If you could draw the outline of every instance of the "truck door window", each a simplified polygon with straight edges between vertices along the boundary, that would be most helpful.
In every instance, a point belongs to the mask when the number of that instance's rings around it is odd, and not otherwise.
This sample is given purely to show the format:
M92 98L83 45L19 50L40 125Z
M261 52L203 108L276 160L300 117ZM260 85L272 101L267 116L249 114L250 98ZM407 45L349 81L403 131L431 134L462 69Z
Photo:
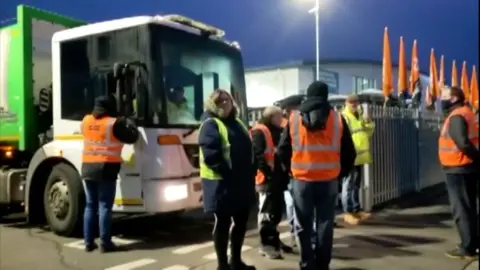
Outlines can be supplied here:
M61 78L61 119L81 121L85 114L90 113L93 106L89 92L90 72L87 48L88 43L86 39L76 40L66 41L61 44L60 62Z

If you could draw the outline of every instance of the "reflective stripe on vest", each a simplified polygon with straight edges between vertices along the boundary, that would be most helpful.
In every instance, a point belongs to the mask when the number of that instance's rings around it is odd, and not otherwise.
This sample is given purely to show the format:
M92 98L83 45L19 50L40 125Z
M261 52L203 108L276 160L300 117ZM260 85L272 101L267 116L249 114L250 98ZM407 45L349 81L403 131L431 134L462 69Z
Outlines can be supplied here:
M300 112L293 113L290 119L290 132L292 143L292 156L291 169L293 177L300 180L313 181L333 180L337 178L340 171L340 146L343 127L341 116L336 112L331 110L329 114L325 129L316 131L308 131L302 124Z
M215 121L217 125L222 147L223 157L231 168L230 151L230 144L228 136L228 130L224 123L218 118L213 117L211 118L207 118L200 126L199 130L201 130L204 124L209 121ZM204 162L204 158L202 149L200 146L199 152L200 174L200 178L207 180L221 180L222 176L213 170ZM248 129L244 123L238 118L236 120L242 127L247 135L248 137ZM252 164L253 162L253 154L252 156Z
M84 138L84 142L82 160L85 163L118 163L122 162L121 154L123 146L124 145L113 136L113 126L116 120L115 118L105 117L98 119L94 118L91 114L84 117L81 125Z
M445 121L440 134L438 142L439 156L440 163L444 166L451 167L467 165L472 163L472 160L466 156L463 152L458 149L455 143L451 137L448 132L448 128L451 117L456 116L462 116L467 123L468 129L468 137L471 143L477 147L478 150L479 146L479 137L478 133L479 131L475 121L475 116L471 110L467 107L463 106L452 111Z
M270 131L266 125L260 124L256 124L252 129L251 131L258 130L260 130L263 134L266 142L266 146L264 152L264 157L267 162L268 166L273 170L274 168L274 159L276 150L272 136L271 132ZM261 185L264 184L265 180L265 176L261 170L257 170L257 173L255 178L256 182L257 185Z

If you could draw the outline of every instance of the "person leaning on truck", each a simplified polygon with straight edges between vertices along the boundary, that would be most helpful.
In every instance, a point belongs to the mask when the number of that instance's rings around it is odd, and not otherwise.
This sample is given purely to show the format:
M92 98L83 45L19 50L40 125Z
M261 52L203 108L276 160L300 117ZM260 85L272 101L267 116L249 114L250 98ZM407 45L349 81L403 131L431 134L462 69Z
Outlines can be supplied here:
M441 100L442 108L447 116L442 127L438 141L439 159L446 174L446 185L453 216L456 225L460 236L460 244L455 248L445 253L447 257L463 259L474 258L479 247L478 222L477 201L480 191L479 185L480 171L479 130L475 119L475 115L470 108L466 107L464 92L458 87L442 90Z
M351 95L346 98L345 107L342 113L350 131L351 132L357 155L355 161L355 167L342 180L342 189L341 196L345 222L352 225L357 225L360 221L368 218L370 214L363 211L360 204L359 195L362 179L363 165L371 163L372 159L370 148L370 139L373 133L375 125L368 114L365 118L362 114L358 96L354 95Z
M111 96L104 96L96 98L94 108L91 114L86 115L83 119L81 126L81 130L84 138L84 146L82 160L82 177L86 198L86 204L84 214L84 225L83 229L85 245L85 251L90 252L99 247L94 241L97 212L99 217L100 247L100 252L111 252L117 249L111 239L111 231L112 209L115 196L117 176L120 170L122 159L121 155L123 144L132 144L136 142L139 136L137 128L131 119L117 117L115 99Z
M205 102L205 110L199 132L200 160L200 174L203 186L203 201L205 212L214 214L215 224L213 230L213 239L219 270L254 270L255 267L246 265L242 260L241 255L250 211L255 201L255 178L256 167L254 162L252 145L247 127L238 117L238 110L231 95L226 90L216 89ZM230 230L232 219L233 223L230 237L231 257L229 263L227 254Z
M259 196L259 203L258 226L260 237L260 254L271 259L278 259L282 258L281 251L289 253L294 250L281 242L277 228L282 218L285 205L284 197L284 193L287 189L289 181L289 173L285 170L276 154L276 147L283 129L281 125L283 117L282 110L278 107L272 106L265 108L262 114L262 118L254 125L250 132L252 139L254 152L258 167L258 170L255 178L256 186Z

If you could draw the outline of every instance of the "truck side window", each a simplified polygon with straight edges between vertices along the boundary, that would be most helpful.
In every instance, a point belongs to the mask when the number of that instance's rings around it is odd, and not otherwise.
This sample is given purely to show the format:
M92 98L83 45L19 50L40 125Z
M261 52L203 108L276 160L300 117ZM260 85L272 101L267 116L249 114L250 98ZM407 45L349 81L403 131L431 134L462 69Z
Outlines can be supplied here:
M60 63L61 77L61 118L67 120L74 120L81 121L85 114L90 113L93 107L93 103L91 98L90 75L89 61L88 57L87 48L88 43L86 39L80 39L78 40L72 40L64 42L61 45Z

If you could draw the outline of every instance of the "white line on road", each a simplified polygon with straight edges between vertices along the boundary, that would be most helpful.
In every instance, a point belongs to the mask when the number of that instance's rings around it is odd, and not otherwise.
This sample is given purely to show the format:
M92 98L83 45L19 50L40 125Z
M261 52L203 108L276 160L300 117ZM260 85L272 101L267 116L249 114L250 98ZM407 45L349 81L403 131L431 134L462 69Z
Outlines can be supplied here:
M179 248L172 251L173 254L178 254L178 255L190 253L204 248L211 247L213 246L213 242L211 241L203 243L190 245Z
M205 259L208 260L212 260L216 259L216 253L211 253L209 254L208 254L202 257ZM252 247L244 245L243 247L242 245L242 252L248 251L248 250L252 249ZM230 248L228 251L228 255L230 255Z
M104 270L129 270L145 266L156 262L156 260L154 259L144 258L146 259L141 259L123 264L107 268Z
M117 237L112 237L112 240L116 245L121 246L129 245L134 244L140 242L139 240L125 239ZM83 240L79 240L77 241L76 241L64 244L65 247L73 248L78 249L84 249L85 245Z
M161 269L163 270L189 270L190 268L186 266L182 265L172 265L174 266L170 266L166 268Z

